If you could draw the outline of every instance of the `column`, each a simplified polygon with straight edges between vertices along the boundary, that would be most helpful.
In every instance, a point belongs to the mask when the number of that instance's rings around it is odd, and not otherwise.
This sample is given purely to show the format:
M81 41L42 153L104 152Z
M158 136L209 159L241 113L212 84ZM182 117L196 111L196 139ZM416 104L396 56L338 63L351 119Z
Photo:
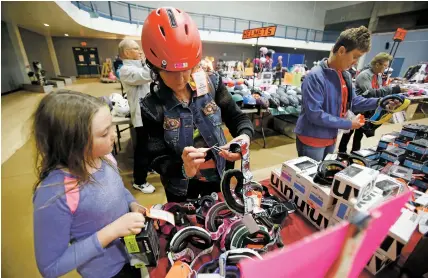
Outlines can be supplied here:
M19 30L18 26L15 24L6 22L7 27L11 42L17 58L18 64L20 69L22 69L20 72L22 75L24 82L24 83L29 84L31 83L29 78L27 74L26 68L27 66L31 69L22 40Z
M51 36L46 36L47 43L48 47L48 49L51 59L54 69L55 75L57 76L61 75L59 65L56 54L53 42Z
M368 30L371 32L375 31L377 27L379 18L378 15L378 11L380 7L380 3L376 1L373 6L371 14L371 16L368 27ZM364 66L366 54L359 59L359 60L357 68L359 70L363 68Z

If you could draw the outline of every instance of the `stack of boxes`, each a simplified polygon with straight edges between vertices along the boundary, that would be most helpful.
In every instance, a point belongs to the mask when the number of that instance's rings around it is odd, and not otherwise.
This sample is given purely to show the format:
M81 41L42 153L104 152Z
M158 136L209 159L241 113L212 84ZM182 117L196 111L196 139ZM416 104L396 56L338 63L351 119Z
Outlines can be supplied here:
M300 157L283 163L282 168L273 170L271 174L271 185L283 194L286 199L294 201L300 213L315 226L319 229L325 229L351 217L355 211L366 211L375 206L390 196L400 193L404 188L402 184L392 177L379 173L379 171L356 164L353 164L335 175L332 187L319 185L313 181L319 163L307 157ZM400 255L402 248L409 240L418 223L417 215L406 209L400 218L390 231L388 236L369 262L366 267L371 273L375 274L391 261L395 260ZM354 206L351 202L352 198L358 201ZM407 225L406 221L411 221L413 225ZM401 227L403 223L406 227Z

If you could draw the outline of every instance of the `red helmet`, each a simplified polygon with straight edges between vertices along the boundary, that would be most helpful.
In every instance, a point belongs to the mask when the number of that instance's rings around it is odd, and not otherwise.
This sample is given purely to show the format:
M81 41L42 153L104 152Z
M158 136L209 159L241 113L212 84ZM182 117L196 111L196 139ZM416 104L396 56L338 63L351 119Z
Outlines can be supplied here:
M156 67L168 71L182 71L194 68L200 62L202 54L202 44L197 26L188 14L178 9L171 7L163 7L155 10L150 13L146 19L143 26L141 40L144 53L148 61Z

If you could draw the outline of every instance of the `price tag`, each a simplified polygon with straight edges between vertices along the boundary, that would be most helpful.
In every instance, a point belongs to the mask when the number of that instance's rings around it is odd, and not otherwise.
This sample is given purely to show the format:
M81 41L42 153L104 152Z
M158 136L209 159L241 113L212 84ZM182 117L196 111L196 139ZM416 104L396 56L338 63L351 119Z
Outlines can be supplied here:
M166 221L175 226L175 222L174 215L171 213L170 212L158 209L150 208L147 212L147 216L153 219L158 219Z
M209 91L206 73L201 69L198 69L196 72L192 73L192 78L196 88L197 96L202 96L208 93Z
M136 240L136 236L134 235L128 235L130 236L125 236L124 239L125 244L128 251L128 253L138 253L140 252L137 241Z

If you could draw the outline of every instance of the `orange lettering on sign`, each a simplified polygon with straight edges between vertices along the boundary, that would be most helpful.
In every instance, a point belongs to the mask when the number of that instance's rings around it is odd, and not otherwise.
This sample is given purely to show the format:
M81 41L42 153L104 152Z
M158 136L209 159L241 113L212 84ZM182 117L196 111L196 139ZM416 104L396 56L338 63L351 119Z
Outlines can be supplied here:
M248 29L243 31L242 39L247 39L263 37L270 37L275 35L276 31L276 26L268 26L270 27L265 27L252 29Z

